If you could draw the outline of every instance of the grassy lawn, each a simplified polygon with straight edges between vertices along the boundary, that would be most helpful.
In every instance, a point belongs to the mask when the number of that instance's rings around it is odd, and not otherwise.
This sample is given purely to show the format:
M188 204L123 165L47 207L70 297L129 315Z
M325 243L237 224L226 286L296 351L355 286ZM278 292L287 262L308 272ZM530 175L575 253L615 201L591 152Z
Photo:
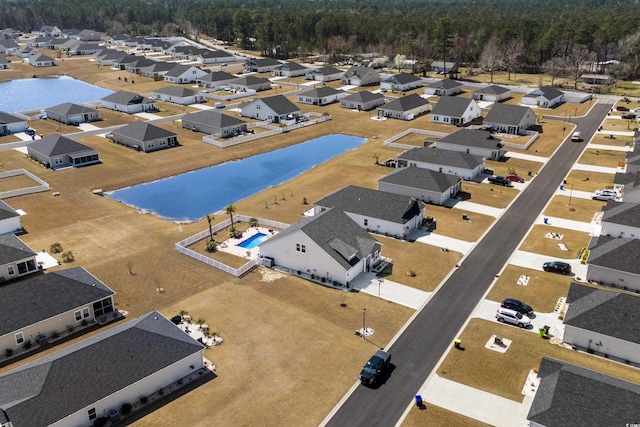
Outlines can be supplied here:
M633 141L633 136L629 136L611 135L614 136L599 134L595 134L590 143L596 144L616 146L628 146L632 145Z
M494 217L477 213L470 213L460 209L449 208L441 206L429 205L427 208L427 215L436 219L437 225L435 233L446 236L469 242L473 242L477 240L495 220ZM462 220L462 216L466 212L468 215L469 221Z
M426 409L423 410L414 405L400 426L405 427L424 427L422 426L447 427L453 426L462 427L481 427L490 425L479 421L431 404L426 401Z
M0 192L2 192L25 188L29 187L33 187L39 185L39 183L35 181L28 176L23 174L18 175L6 177L0 179Z
M508 152L511 151L540 156L545 157L550 157L564 139L563 134L564 132L564 136L569 135L573 130L575 126L571 123L566 123L561 120L554 120L544 119L542 122L542 131L536 139L527 150L509 148ZM565 129L563 133L563 128Z
M469 182L462 181L462 191L466 193L470 196L469 201L497 208L504 208L509 205L512 201L519 193L517 189L492 184ZM499 173L494 170L497 175Z
M591 237L586 233L580 231L558 228L547 225L536 225L531 230L519 249L524 251L546 255L559 258L570 259L577 258L579 253L580 249L588 246ZM545 237L550 233L555 233L563 236L562 240ZM567 249L566 251L562 250L557 243L563 243Z
M534 112L537 114L542 114L546 116L552 116L564 118L568 120L573 117L581 117L587 114L589 110L593 105L593 101L588 100L581 103L575 103L565 102L552 108L534 108Z
M555 196L551 201L543 213L545 216L563 218L576 221L587 222L591 222L595 213L601 211L606 202L582 199L571 197L571 204L569 205L569 195L566 196Z
M549 313L553 311L560 297L566 296L572 279L571 277L513 265L508 265L502 273L487 295L487 299L498 302L502 301L506 298L515 298L523 301L533 307L536 312ZM526 286L518 285L518 281L521 275L529 276L529 281Z
M624 166L626 163L626 152L611 150L586 149L578 161L578 163L589 165L592 165L608 167L613 167Z
M610 118L606 118L602 125L602 130L606 132L607 131L611 131L632 132L633 130L638 128L638 123L637 119L628 119Z
M461 335L462 344L466 351L451 351L437 370L439 376L519 402L523 401L522 388L531 369L538 369L543 355L636 383L640 383L640 370L590 355L556 346L541 338L537 334L518 329L518 328L480 319L472 319ZM483 347L493 334L500 335L513 341L504 355Z
M492 169L495 175L506 175L508 171L512 170L526 181L531 179L528 174L530 170L533 175L537 174L542 167L543 163L512 157L505 157L504 160L499 161L491 160L486 160L485 165L488 169Z
M395 141L396 143L403 144L412 145L418 147L424 147L424 141L427 135L412 132L405 136Z
M571 170L566 179L567 183L564 189L570 189L572 184L574 190L585 191L591 192L600 189L609 188L613 188L614 175L606 173L596 172L581 170Z

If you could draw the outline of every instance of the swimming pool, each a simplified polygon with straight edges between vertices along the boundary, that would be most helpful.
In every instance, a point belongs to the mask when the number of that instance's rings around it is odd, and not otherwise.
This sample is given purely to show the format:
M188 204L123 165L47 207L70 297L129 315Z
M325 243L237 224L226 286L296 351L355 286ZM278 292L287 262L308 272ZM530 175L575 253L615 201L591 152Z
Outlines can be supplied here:
M153 213L163 219L173 221L197 221L209 214L223 210L226 206L253 195L269 187L281 184L312 168L317 165L345 152L356 148L366 142L365 138L339 134L330 134L291 146L243 159L205 168L159 180L121 189L104 194L108 197L147 212ZM297 195L302 201L302 188L290 187L282 190Z
M263 242L266 239L267 235L263 233L257 233L252 236L235 245L246 249L251 249L257 246Z
M45 108L68 102L80 104L98 100L114 92L67 76L61 76L56 78L38 78L14 80L0 83L0 110L9 113L38 111Z

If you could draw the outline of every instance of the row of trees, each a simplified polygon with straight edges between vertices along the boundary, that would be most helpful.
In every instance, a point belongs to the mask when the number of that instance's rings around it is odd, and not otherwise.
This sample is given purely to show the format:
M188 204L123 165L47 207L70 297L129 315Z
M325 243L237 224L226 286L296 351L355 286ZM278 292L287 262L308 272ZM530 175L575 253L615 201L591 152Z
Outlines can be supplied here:
M266 56L288 57L316 53L332 54L337 56L359 52L377 52L391 58L399 54L424 62L433 58L475 64L496 62L491 51L494 47L500 54L500 66L509 71L518 67L538 71L553 58L568 61L580 50L599 61L614 57L628 64L622 72L631 75L638 73L640 27L637 18L640 14L640 3L608 0L493 0L484 1L460 0L442 3L431 0L353 0L346 2L327 0L99 0L0 0L0 27L12 27L27 31L45 24L68 28L89 28L106 31L112 34L125 33L132 35L158 34L163 35L185 34L194 37L204 34L262 52Z

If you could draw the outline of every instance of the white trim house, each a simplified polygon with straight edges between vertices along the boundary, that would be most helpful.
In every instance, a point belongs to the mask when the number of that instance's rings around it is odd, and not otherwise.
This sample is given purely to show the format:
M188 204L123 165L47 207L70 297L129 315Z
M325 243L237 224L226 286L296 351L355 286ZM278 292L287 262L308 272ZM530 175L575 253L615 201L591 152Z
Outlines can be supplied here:
M442 96L432 109L430 117L431 122L459 126L464 125L480 117L481 117L481 110L477 103L472 99L468 98L460 98L449 96Z
M438 205L442 205L448 200L456 196L461 190L462 178L459 176L447 174L423 168L415 167L406 167L397 169L378 180L378 190L406 196L428 203Z
M397 156L398 163L398 167L417 167L460 177L466 180L472 180L481 174L484 169L484 157L458 151L441 149L433 147L419 147L405 151Z

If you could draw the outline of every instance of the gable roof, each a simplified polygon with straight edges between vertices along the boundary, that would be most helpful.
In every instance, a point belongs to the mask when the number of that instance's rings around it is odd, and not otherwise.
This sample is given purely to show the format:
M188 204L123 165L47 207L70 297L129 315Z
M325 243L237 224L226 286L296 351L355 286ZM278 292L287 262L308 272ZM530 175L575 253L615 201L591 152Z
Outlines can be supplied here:
M428 85L429 88L445 89L446 90L455 88L463 86L463 84L451 79L442 79Z
M478 93L494 95L499 95L510 91L511 90L504 87L496 85L490 85L485 87L484 87L477 90L472 93Z
M0 64L9 64L10 62L5 56L4 54L0 53Z
M183 122L187 121L216 127L220 129L238 125L245 124L246 122L235 117L220 113L216 111L210 109L189 113L182 117Z
M54 60L48 56L43 54L39 54L29 57L29 63L46 62L53 62Z
M222 71L214 71L196 79L199 81L207 82L211 82L228 81L236 79L237 77L229 73Z
M153 99L137 94L131 92L123 91L119 91L102 98L101 100L123 105L130 105L145 104L156 103Z
M218 50L205 49L197 54L201 57L204 59L211 58L222 58L233 57L233 55L224 51Z
M441 193L448 191L454 186L461 181L460 177L423 168L415 167L405 167L396 170L378 180L380 182L394 184L430 191L435 191Z
M633 151L628 151L626 154L626 161L627 165L636 165L640 164L640 144L636 143L633 146ZM634 134L634 140L636 139ZM635 131L636 133L639 131Z
M202 71L200 68L188 65L176 64L175 66L168 71L165 75L171 77L178 77L182 75L189 70L193 68Z
M451 96L442 96L433 108L431 114L434 115L439 115L453 117L462 117L472 103L475 104L474 100L470 98L459 98Z
M497 149L502 148L501 140L493 136L489 131L466 129L461 129L440 139L440 142L444 142L459 145L491 149Z
M323 87L313 88L302 92L297 95L300 96L304 96L312 98L322 98L343 93L345 91L332 88L332 87L325 86Z
M640 297L632 294L592 287L572 282L567 298L569 305L563 321L564 324L609 336L633 343L640 344Z
M329 208L336 208L346 212L367 216L384 220L398 224L405 224L420 214L422 209L422 203L411 197L388 192L355 186L348 186L339 189L333 192L314 203L314 205Z
M624 173L616 172L614 179L613 184L624 185L626 192L633 188L640 186L640 173Z
M287 69L290 71L296 71L307 70L307 67L295 62L286 62L281 64L278 68L281 69Z
M41 139L32 141L27 145L28 149L36 152L44 156L49 157L59 156L88 151L96 151L91 147L59 134L53 134Z
M36 254L32 249L16 236L10 232L6 234L0 235L0 265L4 265L19 260L21 260L35 256Z
M405 112L431 103L417 94L411 94L396 99L388 103L383 106L377 107L380 109L398 111Z
M343 71L331 66L327 66L315 69L314 69L310 71L311 73L323 75L331 75L339 73L343 73Z
M175 137L177 134L146 122L134 122L119 128L113 131L113 135L118 135L133 139L137 141L148 141L170 137Z
M270 83L270 80L266 78L260 77L253 75L250 75L237 78L228 83L231 84L241 86L250 86L262 84L266 83Z
M393 83L403 85L415 82L421 82L420 78L412 74L403 72L392 76L384 80L384 82Z
M14 49L20 47L20 45L14 40L10 38L6 38L2 37L1 39L0 37L0 46L2 46L6 49Z
M367 103L368 102L381 99L384 99L384 95L380 93L374 93L367 91L358 91L354 93L347 96L342 99L347 101Z
M474 169L485 162L483 157L467 153L450 150L439 149L434 147L417 147L404 152L396 157L399 159L437 164L445 166L455 167L467 169Z
M357 66L353 65L347 70L343 76L344 78L348 78L355 77L362 79L366 76L379 77L379 73L372 68L368 67Z
M95 113L97 109L87 107L77 104L67 102L67 103L58 104L58 105L46 108L45 107L45 112L50 112L64 116L80 114L91 112L91 113Z
M15 123L26 122L26 120L13 115L5 112L0 111L0 124L6 124Z
M252 103L256 101L262 101L277 114L281 115L288 114L300 111L300 108L298 107L283 95L276 95L271 97L259 98L250 102Z
M589 254L587 262L590 265L595 265L615 270L627 272L633 274L640 274L640 263L637 262L640 257L640 239L630 238L617 238L600 235L592 237L589 246Z
M588 425L595 426L610 426L619 424L620 420L635 419L640 419L640 408L637 403L640 399L640 385L547 357L542 357L539 370L540 383L527 417L528 420L549 427L558 427Z
M528 97L535 97L542 96L548 100L552 100L559 97L563 95L563 92L553 87L549 86L545 86L534 90L523 96Z
M484 121L492 123L496 123L515 126L519 125L523 118L529 113L535 116L531 108L523 106L499 103L495 103L487 115Z
M258 67L270 66L279 65L282 63L272 58L266 58L260 58L250 59L248 62L257 66Z
M636 203L628 203L612 201L608 201L606 205L603 208L603 212L602 222L624 225L635 227L640 227L640 204Z
M305 234L344 268L348 270L370 254L380 248L380 244L346 214L338 209L330 209L295 223L264 242L268 243L284 238L288 235L299 230Z
M146 72L150 73L159 72L163 72L171 70L177 64L168 62L160 61L153 61L153 63L144 66L140 66L140 68L145 70Z
M0 198L0 220L4 220L10 218L16 217L21 215L6 203L2 200ZM3 264L1 257L0 259L0 264Z
M160 88L153 91L153 93L161 94L178 97L186 97L193 96L197 94L197 92L191 89L183 87L171 86L165 86L167 87Z
M31 426L48 425L64 418L194 354L201 352L204 347L155 311L58 351L0 376L0 406L14 426Z

